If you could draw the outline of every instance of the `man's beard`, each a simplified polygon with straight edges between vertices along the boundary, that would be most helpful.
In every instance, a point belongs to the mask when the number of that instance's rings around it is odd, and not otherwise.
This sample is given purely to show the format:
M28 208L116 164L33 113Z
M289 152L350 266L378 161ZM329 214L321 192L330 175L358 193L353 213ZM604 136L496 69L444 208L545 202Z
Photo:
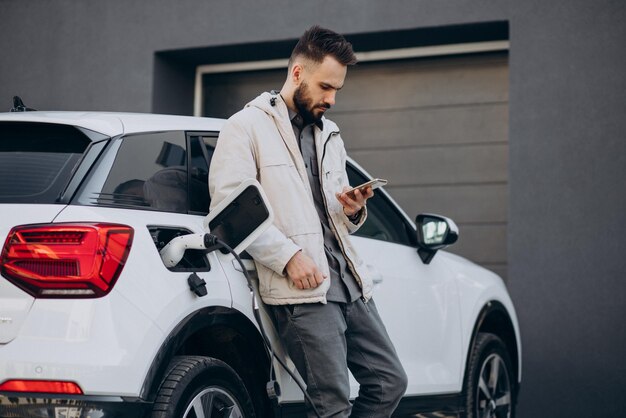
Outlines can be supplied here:
M293 100L298 112L306 124L315 123L320 121L325 111L330 108L330 105L323 103L316 105L312 104L312 100L309 96L308 86L306 82L302 82L296 89L294 92ZM317 109L318 115L314 114Z

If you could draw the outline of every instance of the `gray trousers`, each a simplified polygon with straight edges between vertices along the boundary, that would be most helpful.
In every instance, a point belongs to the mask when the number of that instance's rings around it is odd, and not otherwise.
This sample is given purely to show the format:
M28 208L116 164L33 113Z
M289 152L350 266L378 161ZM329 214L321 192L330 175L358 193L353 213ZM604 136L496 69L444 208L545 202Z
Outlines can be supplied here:
M272 306L276 326L282 342L307 386L307 392L322 417L390 417L406 390L407 377L372 299L366 303L359 299L351 303L340 303L336 302ZM352 405L349 400L350 391L348 368L360 385L359 394ZM315 414L307 403L307 417L314 418Z

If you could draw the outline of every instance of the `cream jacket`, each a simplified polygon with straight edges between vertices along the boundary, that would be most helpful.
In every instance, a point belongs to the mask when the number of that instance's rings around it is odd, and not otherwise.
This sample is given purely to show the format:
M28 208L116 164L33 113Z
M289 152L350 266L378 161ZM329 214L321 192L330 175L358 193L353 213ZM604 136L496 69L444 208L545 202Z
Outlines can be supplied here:
M315 208L304 162L291 125L286 104L279 95L263 93L230 118L221 131L211 163L209 175L209 187L212 209L246 178L256 178L263 187L274 213L274 224L246 249L254 259L258 274L261 297L265 303L274 305L321 302L326 304L326 294L330 286L330 277L328 263L325 255L322 228ZM335 196L348 182L346 171L346 152L336 124L323 118L323 131L315 127L315 136L322 193L325 200L331 228L338 240L349 267L360 284L365 299L371 298L373 285L370 274L363 260L359 258L350 240L349 234L355 232L365 220L367 213L363 208L357 224L352 223L343 212L342 206ZM285 268L287 263L299 249L312 258L322 273L329 277L315 289L299 289L286 277Z

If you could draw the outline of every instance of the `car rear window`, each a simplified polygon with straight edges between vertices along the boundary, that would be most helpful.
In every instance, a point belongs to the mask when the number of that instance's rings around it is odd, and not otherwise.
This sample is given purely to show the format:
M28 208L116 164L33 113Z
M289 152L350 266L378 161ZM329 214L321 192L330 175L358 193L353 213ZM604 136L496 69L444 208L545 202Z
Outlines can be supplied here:
M55 203L67 184L75 167L79 162L83 154L91 142L80 130L72 126L44 123L0 122L0 203Z

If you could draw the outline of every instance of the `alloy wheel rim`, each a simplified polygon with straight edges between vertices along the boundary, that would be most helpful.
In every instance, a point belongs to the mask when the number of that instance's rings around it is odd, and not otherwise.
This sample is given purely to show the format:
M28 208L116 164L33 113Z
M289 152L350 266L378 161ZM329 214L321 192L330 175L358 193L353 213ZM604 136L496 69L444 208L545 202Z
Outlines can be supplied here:
M207 387L195 396L188 405L183 416L185 418L244 418L242 409L234 396L222 388L218 387Z
M484 361L481 367L475 404L477 411L476 418L510 418L511 414L511 387L509 373L502 357L496 353L492 353Z

